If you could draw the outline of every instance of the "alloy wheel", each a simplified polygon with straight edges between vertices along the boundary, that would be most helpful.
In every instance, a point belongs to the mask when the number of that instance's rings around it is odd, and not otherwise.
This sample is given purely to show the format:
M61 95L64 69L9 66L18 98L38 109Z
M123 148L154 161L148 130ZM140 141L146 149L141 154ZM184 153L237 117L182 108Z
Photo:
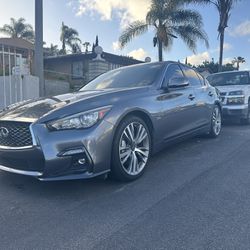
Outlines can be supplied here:
M150 145L150 141L148 132L144 125L138 122L133 122L126 126L126 127L123 131L120 139L119 146L119 156L122 167L127 174L134 176L140 174L146 165L149 157Z
M213 112L212 120L213 126L213 130L216 136L220 134L222 123L221 113L219 107L215 107L214 111Z

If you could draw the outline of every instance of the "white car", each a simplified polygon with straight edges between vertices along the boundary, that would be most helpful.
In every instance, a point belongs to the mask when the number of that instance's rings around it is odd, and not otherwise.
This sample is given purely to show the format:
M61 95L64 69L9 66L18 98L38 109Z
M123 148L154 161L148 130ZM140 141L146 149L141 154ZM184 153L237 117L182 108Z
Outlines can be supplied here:
M235 117L239 118L242 124L250 124L250 71L231 71L229 72L224 72L208 75L207 79L211 85L215 87L219 90L223 107L223 115L226 119L226 117Z

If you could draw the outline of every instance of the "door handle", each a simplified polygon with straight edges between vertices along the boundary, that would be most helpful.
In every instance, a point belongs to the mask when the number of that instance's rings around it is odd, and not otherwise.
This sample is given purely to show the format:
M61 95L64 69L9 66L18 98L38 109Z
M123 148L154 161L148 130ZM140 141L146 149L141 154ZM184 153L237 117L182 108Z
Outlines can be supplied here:
M211 97L213 96L213 93L211 91L207 94Z
M192 94L191 93L188 97L191 101L195 99L195 96Z

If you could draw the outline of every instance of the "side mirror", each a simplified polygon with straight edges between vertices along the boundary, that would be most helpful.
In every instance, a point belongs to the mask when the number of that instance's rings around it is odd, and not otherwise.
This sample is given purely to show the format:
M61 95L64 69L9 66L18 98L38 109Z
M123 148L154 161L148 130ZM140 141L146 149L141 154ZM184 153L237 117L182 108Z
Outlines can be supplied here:
M175 78L171 78L169 82L168 87L169 89L178 88L189 86L189 83L187 79L183 77L173 77Z

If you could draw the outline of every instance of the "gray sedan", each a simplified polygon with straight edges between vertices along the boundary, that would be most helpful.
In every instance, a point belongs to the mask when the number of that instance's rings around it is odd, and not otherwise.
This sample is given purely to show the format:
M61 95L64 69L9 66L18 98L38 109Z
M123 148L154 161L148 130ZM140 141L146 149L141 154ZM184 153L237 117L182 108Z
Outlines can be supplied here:
M87 178L109 173L118 180L130 181L142 176L151 155L166 146L181 139L201 134L207 134L211 137L217 137L221 130L221 105L215 88L209 85L207 81L190 67L176 62L157 62L120 68L101 75L82 88L78 92L16 104L8 107L0 115L0 169L9 172L32 176L42 181Z

